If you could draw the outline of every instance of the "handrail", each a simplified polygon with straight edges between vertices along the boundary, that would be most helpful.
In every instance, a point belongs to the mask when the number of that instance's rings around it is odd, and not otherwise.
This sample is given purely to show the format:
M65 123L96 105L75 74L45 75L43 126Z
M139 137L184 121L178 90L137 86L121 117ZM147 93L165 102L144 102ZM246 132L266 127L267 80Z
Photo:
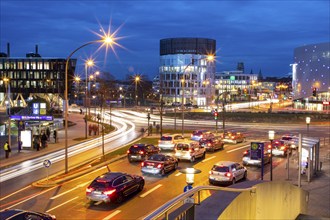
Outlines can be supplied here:
M251 193L255 193L256 191L256 187L244 188L240 189L214 186L198 186L186 192L181 194L174 198L155 210L150 213L146 216L141 219L148 220L152 220L161 218L161 216L164 216L166 220L168 219L169 211L179 203L192 196L196 193L198 193L198 198L199 202L195 204L200 204L200 191L205 190L223 191L234 192L243 192L250 191Z

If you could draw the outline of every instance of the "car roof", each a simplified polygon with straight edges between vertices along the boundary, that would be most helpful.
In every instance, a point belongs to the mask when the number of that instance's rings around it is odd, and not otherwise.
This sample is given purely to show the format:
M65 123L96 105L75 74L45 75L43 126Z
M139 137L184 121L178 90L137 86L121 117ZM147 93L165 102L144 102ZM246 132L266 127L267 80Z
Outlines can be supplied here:
M126 175L126 173L118 172L109 172L105 173L102 175L96 178L96 180L103 180L110 181L120 176L125 175Z
M0 214L0 219L15 219L15 216L19 215L23 213L32 213L42 216L46 217L47 216L48 218L52 218L50 214L46 213L43 213L29 210L15 209L6 209L8 210L1 211Z
M236 164L238 162L228 161L220 161L218 162L214 165L221 166L229 166L233 164Z

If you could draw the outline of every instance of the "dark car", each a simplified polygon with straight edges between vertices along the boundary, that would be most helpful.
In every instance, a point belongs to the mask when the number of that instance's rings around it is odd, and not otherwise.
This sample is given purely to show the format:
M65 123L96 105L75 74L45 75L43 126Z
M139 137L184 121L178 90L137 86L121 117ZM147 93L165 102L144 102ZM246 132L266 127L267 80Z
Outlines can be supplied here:
M154 154L158 154L160 151L161 150L157 147L151 144L134 144L128 149L127 154L128 159L130 162L133 161L143 161L147 159L150 156Z
M96 178L86 189L86 197L91 203L96 202L103 202L108 203L112 202L121 203L124 199L126 197L136 192L142 191L144 187L145 182L143 177L136 175L131 175L126 173L116 172L108 172Z
M207 150L205 151L210 151L214 152L215 150L219 150L219 149L223 150L224 148L224 142L219 138L211 138L207 139L205 138L201 138L199 142L200 146L204 147Z
M142 173L159 174L163 176L164 175L172 170L176 170L178 166L178 160L174 157L169 155L159 154L154 154L149 157L148 160L145 161L141 163L141 169Z
M56 218L55 216L47 213L44 213L32 211L17 209L9 209L0 212L0 219L3 220L10 220L8 219L17 220L55 220Z

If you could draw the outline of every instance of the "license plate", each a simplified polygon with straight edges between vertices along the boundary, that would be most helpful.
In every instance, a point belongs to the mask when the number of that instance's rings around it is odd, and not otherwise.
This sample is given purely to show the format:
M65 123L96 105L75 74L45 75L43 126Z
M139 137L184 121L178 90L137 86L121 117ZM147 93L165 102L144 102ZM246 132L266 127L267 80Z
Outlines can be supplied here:
M131 158L137 158L137 156L132 155Z
M99 191L94 191L94 195L95 194L99 195L103 193Z
M147 168L152 169L154 167L152 166L147 166Z

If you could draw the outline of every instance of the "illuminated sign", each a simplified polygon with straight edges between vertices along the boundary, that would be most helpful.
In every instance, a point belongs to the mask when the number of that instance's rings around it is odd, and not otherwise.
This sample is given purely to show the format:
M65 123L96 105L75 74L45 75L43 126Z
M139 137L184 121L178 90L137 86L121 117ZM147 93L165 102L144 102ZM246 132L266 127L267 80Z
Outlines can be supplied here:
M12 115L11 118L12 120L25 121L31 121L29 120L36 121L53 121L53 116L40 115L36 116L26 116L16 115Z
M323 101L323 105L329 105L329 101Z
M46 115L46 103L33 103L32 109L33 113L33 115Z
M230 80L235 80L235 76L230 76Z

